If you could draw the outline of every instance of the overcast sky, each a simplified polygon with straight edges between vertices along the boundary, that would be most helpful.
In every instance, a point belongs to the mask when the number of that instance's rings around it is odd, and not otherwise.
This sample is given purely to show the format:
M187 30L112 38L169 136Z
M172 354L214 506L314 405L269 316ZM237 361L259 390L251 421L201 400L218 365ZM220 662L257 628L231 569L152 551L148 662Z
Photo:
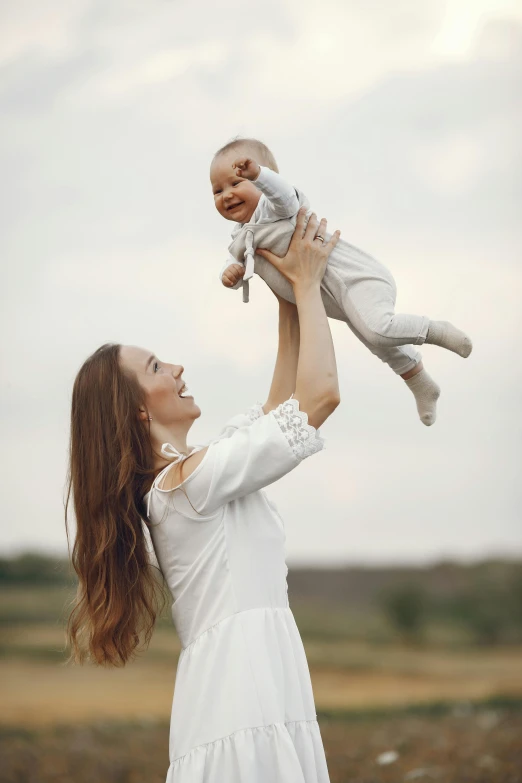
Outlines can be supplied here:
M232 414L267 398L277 343L277 303L260 278L251 281L251 303L243 305L240 291L227 291L217 280L232 228L215 212L208 179L208 165L214 150L237 134L260 137L272 148L282 173L308 195L314 209L349 241L379 258L392 269L398 285L398 310L450 320L471 334L475 348L468 361L430 345L422 349L426 367L442 388L437 424L427 429L418 420L414 399L402 381L358 343L345 324L331 321L343 402L321 430L328 447L268 490L286 522L288 563L425 562L442 557L470 558L522 554L521 451L521 124L522 5L514 0L322 0L220 0L1 0L0 5L0 89L3 204L0 212L3 279L1 289L2 368L1 407L3 508L0 552L39 548L64 553L63 495L72 381L83 360L104 341L138 344L185 368L184 375L202 411L188 441L209 439Z

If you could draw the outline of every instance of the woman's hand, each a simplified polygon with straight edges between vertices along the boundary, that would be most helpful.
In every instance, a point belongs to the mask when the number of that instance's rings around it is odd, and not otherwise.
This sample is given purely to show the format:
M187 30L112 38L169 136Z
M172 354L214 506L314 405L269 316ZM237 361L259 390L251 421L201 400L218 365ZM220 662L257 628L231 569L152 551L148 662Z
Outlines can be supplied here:
M321 282L325 271L328 258L339 239L340 231L336 231L328 242L324 242L316 236L324 236L328 222L324 218L319 222L315 214L311 214L305 230L306 208L301 208L298 213L295 230L286 255L282 258L274 254L270 251L258 248L256 252L274 265L283 276L287 278L294 288L298 286L309 287Z

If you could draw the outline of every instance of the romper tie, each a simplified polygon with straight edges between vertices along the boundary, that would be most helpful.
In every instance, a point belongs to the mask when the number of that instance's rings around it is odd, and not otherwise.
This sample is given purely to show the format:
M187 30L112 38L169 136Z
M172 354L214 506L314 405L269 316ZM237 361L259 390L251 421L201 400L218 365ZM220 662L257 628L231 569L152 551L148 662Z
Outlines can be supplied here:
M249 303L249 279L254 275L254 262L253 231L247 228L245 241L246 247L244 256L245 272L243 278L243 303Z

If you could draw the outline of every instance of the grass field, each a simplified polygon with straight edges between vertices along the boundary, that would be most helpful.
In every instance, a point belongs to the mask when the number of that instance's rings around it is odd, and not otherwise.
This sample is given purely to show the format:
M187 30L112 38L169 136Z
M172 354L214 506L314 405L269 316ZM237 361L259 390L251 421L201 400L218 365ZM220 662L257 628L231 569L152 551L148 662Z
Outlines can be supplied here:
M331 783L395 783L399 781L438 781L444 783L519 783L522 779L522 703L496 701L475 706L462 705L449 709L445 708L377 713L351 713L319 716ZM168 723L149 720L132 722L99 721L35 728L0 728L0 783L160 783L164 783L168 764Z
M2 632L0 678L3 683L0 724L47 725L59 721L102 719L143 719L166 720L170 713L179 645L174 632L163 628L156 630L148 652L123 669L111 671L90 666L78 667L64 664L63 630L47 625L18 626ZM386 706L399 707L442 700L451 701L489 698L503 693L522 697L522 648L436 650L425 648L408 648L395 645L377 646L362 642L315 641L305 643L310 668L317 709L351 709Z
M303 606L294 610L303 635L332 783L370 783L384 781L422 780L522 783L522 645L475 646L464 639L431 629L423 643L402 645L378 617L322 616L320 623L314 621L314 612ZM0 601L0 680L2 684L2 709L0 713L0 783L151 783L164 780L168 762L168 723L180 645L168 619L161 619L148 650L121 671L66 665L64 646L65 601L71 596L65 587L45 587L37 590L19 587L3 591ZM379 755L391 751L399 755L388 764L378 764Z

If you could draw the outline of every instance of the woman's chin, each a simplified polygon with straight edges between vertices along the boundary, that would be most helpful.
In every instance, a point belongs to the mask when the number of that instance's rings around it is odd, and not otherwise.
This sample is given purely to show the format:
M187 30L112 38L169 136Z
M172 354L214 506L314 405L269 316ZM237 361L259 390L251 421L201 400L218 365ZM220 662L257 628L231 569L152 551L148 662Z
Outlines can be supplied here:
M196 412L195 418L198 418L201 414L201 410L200 408L194 400L190 401L192 402L191 408Z

